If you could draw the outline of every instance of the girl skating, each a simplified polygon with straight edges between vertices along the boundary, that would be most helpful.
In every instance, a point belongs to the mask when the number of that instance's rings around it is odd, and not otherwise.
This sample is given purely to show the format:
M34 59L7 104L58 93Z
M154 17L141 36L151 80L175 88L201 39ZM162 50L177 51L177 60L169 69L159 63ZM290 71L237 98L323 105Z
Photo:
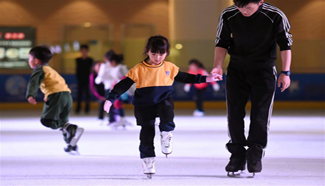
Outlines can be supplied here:
M160 118L160 122L159 127L161 139L161 147L162 153L168 155L172 153L173 147L172 139L175 126L173 119L174 119L174 107L173 100L171 96L173 89L172 85L175 80L184 83L196 83L216 81L222 78L219 76L211 75L207 76L197 75L193 75L179 71L179 68L171 62L164 61L165 58L169 53L170 46L168 41L165 37L158 35L149 38L144 53L147 57L135 66L127 73L126 78L115 85L113 89L108 95L107 100L104 106L104 111L109 112L112 104L117 99L135 83L136 83L136 90L133 100L135 116L137 121L137 125L141 125L140 138L140 144L139 148L140 152L140 156L143 161L143 171L150 179L152 174L155 174L154 158L156 155L154 149L155 123L156 116Z

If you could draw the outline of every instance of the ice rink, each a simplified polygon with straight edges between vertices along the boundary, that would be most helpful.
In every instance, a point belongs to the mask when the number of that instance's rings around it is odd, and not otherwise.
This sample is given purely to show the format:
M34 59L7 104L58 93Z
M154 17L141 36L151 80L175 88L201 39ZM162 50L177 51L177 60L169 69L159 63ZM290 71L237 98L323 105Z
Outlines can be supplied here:
M135 126L124 129L113 129L105 125L100 125L96 117L96 110L89 114L72 115L70 121L85 128L85 132L79 142L79 155L74 156L66 154L63 150L65 145L60 132L43 127L39 121L41 110L34 111L1 111L1 186L17 185L42 185L46 186L53 185L59 186L78 185L86 185L90 186L101 185L147 185L151 186L160 185L166 186L177 185L246 185L253 186L270 185L274 186L283 185L293 186L297 185L314 186L325 186L325 161L324 157L325 135L324 127L325 121L324 110L275 110L271 122L268 145L263 162L263 171L250 178L251 174L247 172L239 178L228 178L224 168L228 162L229 154L225 148L225 144L228 140L226 112L222 110L208 110L205 117L200 118L191 116L192 110L176 110L174 139L174 152L166 159L160 150L160 137L157 130L155 142L157 156L156 161L156 173L150 181L142 172L138 149L139 141L139 127ZM131 110L127 110L127 119L136 124ZM246 124L250 120L246 116Z

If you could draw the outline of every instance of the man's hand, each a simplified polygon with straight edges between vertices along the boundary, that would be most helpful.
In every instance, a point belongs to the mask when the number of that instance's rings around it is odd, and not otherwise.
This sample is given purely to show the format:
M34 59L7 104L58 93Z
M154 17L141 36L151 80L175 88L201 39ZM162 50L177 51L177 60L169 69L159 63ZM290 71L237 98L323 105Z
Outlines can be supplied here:
M105 112L106 111L108 114L110 109L110 108L112 105L111 101L107 100L106 100L103 108Z
M286 75L281 73L278 80L278 87L281 87L281 92L282 92L287 89L290 85L291 81L289 76ZM282 83L282 88L281 86Z
M223 80L222 75L223 75L223 71L221 66L216 66L218 67L213 68L211 72L211 74L215 74L219 75L219 80L218 78L219 81Z
M37 103L35 99L31 96L29 97L28 98L28 102L31 104L36 105Z

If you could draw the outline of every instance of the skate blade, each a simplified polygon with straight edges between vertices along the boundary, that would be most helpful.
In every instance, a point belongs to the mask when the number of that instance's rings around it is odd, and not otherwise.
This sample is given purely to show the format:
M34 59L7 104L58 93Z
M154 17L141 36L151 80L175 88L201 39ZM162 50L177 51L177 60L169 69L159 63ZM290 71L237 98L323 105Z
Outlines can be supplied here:
M75 156L79 156L80 155L79 151L68 151L70 152L66 152L70 155Z
M113 123L111 127L115 129L116 130L121 127L122 127L122 129L126 130L127 128L127 126L132 126L132 124L128 125L130 124L124 123Z
M228 177L235 178L254 178L255 174L256 173L252 173L252 175L248 175L244 173L246 172L242 171L239 171L235 172L228 172L227 175Z
M84 130L85 129L81 128L78 127L75 135L71 140L70 145L72 146L76 146L76 145L84 131Z
M78 146L76 149L72 149L74 148L67 146L69 147L64 148L64 151L70 155L80 155L79 151L78 150Z
M255 176L255 172L252 172L251 175L247 176L247 178L254 178Z
M167 153L161 152L165 155L166 158L168 158L168 156L173 152Z
M152 179L152 175L155 173L144 173L146 174L148 179Z

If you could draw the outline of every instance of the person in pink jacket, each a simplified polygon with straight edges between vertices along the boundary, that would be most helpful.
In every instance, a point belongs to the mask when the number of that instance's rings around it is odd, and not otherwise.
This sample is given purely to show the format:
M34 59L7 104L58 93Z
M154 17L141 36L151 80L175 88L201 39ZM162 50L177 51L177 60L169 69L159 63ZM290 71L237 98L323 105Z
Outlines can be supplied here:
M103 124L104 116L104 112L102 108L104 104L106 99L105 97L106 91L105 93L104 85L103 83L97 84L95 82L96 77L97 77L100 66L105 62L103 61L96 61L94 65L93 66L92 72L89 77L89 81L90 89L91 93L97 98L100 103L98 117L99 121L100 119L100 124Z
M203 96L209 84L209 83L202 83L198 84L193 84L195 89L195 95L194 99L196 103L196 109L193 113L193 116L204 116L203 100ZM196 59L191 59L189 62L189 69L187 73L197 75L195 74L200 74L204 76L210 75L209 74L205 69L203 63ZM220 87L218 83L216 82L209 82L212 86L215 91L219 91ZM184 87L184 91L187 92L189 92L191 87L191 84L186 84Z

